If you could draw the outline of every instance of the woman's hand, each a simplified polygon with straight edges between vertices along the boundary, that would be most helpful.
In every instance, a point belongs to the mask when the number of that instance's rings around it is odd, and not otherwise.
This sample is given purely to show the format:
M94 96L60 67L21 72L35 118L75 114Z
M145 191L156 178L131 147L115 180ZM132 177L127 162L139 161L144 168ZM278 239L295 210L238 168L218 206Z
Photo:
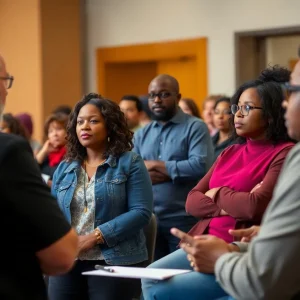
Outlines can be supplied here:
M79 240L78 245L79 249L79 253L86 251L92 248L96 245L97 245L97 241L96 237L94 233L91 233L87 235L83 235L79 236Z
M36 158L36 159L39 164L42 164L43 162L50 152L54 151L54 148L48 139L44 144L41 150L37 153Z
M205 193L206 196L211 198L212 199L220 188L221 187L216 187L218 188L213 188L209 190Z
M255 192L255 191L261 187L263 183L263 181L262 181L256 185L250 192L251 193Z
M229 229L229 233L235 237L237 237L241 238L241 242L250 242L254 236L255 237L259 232L260 228L260 226L253 226L251 227L246 229L230 230Z

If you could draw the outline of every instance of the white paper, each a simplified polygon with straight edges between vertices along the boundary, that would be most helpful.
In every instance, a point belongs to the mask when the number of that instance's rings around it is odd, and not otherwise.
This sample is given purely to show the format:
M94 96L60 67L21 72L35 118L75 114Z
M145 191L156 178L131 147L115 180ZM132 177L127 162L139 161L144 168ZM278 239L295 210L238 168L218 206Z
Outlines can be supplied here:
M46 184L47 184L49 179L50 179L50 176L46 174L41 174L43 179Z
M81 273L84 275L88 275L101 276L112 277L135 278L146 278L151 279L162 280L167 279L176 275L184 274L192 271L190 270L168 269L148 268L126 267L113 266L104 267L107 269L112 269L115 271L113 272L108 272L101 270L97 270L85 272Z

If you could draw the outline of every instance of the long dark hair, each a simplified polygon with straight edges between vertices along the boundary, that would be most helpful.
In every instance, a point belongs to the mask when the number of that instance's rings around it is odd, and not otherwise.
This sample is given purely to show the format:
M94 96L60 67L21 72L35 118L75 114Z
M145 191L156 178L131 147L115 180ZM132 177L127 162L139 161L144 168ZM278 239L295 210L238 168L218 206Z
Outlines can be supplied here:
M81 145L78 139L76 131L77 121L78 114L82 107L88 104L92 104L98 108L104 119L108 135L110 141L104 154L105 159L110 155L117 157L123 153L132 149L133 145L132 140L133 134L128 128L125 117L116 103L108 99L103 98L102 96L95 93L91 93L84 96L82 100L77 103L69 118L69 122L67 126L67 149L66 160L70 161L75 160L83 161L86 156L86 148Z
M263 116L264 120L268 120L268 125L266 129L266 138L275 143L282 141L291 141L290 137L288 136L287 129L285 125L284 114L285 112L282 106L283 96L282 90L280 84L289 81L290 73L288 69L276 66L263 70L257 80L249 81L240 86L231 99L231 104L238 104L240 97L244 91L250 88L255 88L260 98ZM232 138L237 140L237 142L242 143L246 142L246 138L238 136L234 127L234 116L231 116L230 122L233 129Z

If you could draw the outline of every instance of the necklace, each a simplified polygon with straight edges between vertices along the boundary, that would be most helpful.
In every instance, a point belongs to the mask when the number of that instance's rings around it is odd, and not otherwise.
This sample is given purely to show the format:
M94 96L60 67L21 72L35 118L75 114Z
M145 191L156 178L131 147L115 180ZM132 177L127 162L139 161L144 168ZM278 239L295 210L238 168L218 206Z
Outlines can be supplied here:
M101 165L105 162L105 159L104 159L97 165L92 165L88 164L88 163L85 159L85 163L84 161L85 165L86 165L90 167L95 168Z
M89 165L85 159L84 164L84 172L85 170L84 179L84 212L86 213L88 209L88 205L86 195L86 178L88 175L86 169L87 164L89 167L96 168L101 165L105 162L105 158L99 165L95 166Z

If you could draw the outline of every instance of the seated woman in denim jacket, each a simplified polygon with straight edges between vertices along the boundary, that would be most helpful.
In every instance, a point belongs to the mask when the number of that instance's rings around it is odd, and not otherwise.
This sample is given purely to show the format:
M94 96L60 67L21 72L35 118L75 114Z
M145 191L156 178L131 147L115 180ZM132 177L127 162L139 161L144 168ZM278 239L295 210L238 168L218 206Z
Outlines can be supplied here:
M140 283L138 280L119 279L106 277L90 276L81 276L82 272L92 270L96 264L105 265L136 265L148 259L147 251L143 231L143 227L148 224L152 211L152 185L146 168L142 159L136 154L130 151L132 147L132 134L127 127L125 118L117 104L96 94L89 94L76 104L75 108L71 115L67 130L67 150L66 159L59 166L54 175L52 187L52 193L57 199L59 205L68 220L76 230L79 236L79 252L78 259L73 269L65 275L50 277L49 282L49 298L53 300L82 299L131 299L133 294Z

